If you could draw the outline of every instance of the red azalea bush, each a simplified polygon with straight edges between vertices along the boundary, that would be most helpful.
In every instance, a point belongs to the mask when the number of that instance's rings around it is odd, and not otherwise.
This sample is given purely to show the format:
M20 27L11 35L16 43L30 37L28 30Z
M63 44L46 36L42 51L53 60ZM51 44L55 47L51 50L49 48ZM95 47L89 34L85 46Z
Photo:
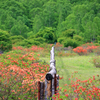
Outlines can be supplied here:
M45 75L48 71L49 69L49 65L45 64L41 63L43 62L38 62L39 58L38 59L39 54L38 53L34 53L37 51L41 49L42 51L42 49L37 47L33 47L28 49L25 49L21 47L13 47L14 50L5 54L0 55L0 100L29 100L33 100L37 98L37 87L38 89L37 82L40 81L44 81L45 77ZM35 52L33 52L34 50Z
M74 52L79 54L80 55L88 54L94 52L94 50L98 48L100 46L96 46L92 43L86 43L88 44L84 44L81 46L77 47L73 49Z
M44 48L36 46L32 46L31 48L24 48L20 46L15 47L11 48L14 50L21 50L26 51L30 52L28 51L32 52L30 51L37 52L43 50L44 50Z
M87 50L82 47L77 47L73 49L74 52L79 54L80 55L87 54Z
M98 74L96 77L94 75L93 77L88 79L89 80L83 80L83 81L79 79L74 77L76 72L77 73L79 72L75 71L72 75L70 79L69 77L70 82L69 86L68 84L63 85L66 87L64 89L60 88L59 91L59 93L55 94L52 98L55 100L99 100L100 98L100 78ZM73 81L74 80L76 81Z

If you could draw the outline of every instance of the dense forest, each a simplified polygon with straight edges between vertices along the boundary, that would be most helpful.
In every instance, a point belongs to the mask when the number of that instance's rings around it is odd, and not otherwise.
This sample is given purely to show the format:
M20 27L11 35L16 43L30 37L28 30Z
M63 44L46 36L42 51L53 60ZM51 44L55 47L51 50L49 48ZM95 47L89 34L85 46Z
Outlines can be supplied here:
M39 45L39 43L52 43L59 42L63 44L66 46L70 45L74 47L75 45L75 47L80 44L78 43L92 42L96 42L100 43L100 0L0 0L0 31L1 33L5 33L5 30L10 36L10 40L14 43L21 41L22 42L17 44L21 45L34 44Z

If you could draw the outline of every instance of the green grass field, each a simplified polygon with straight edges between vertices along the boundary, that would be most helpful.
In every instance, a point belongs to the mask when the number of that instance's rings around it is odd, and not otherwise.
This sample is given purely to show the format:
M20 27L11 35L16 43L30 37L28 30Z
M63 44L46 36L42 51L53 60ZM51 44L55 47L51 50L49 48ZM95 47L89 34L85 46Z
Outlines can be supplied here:
M85 80L90 78L97 75L100 75L100 68L96 68L90 61L90 59L91 61L93 56L75 56L73 57L55 57L56 63L57 75L58 73L60 77L63 77L63 79L59 81L60 87L64 88L62 87L65 87L62 85L66 84L70 84L69 79L74 71L78 71L79 72L75 75L75 79L76 77L81 80ZM42 57L39 59L47 61L48 64L50 62L50 58L48 57Z

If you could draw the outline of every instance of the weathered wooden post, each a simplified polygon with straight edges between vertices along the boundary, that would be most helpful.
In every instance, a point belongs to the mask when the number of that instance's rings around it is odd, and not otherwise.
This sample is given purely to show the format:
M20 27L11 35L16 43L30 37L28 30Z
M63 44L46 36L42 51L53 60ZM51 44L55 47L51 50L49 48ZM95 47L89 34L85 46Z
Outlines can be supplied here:
M38 100L50 100L50 99L53 95L57 93L57 88L59 85L59 75L56 75L57 73L55 65L56 61L55 60L54 50L54 46L53 46L50 52L51 56L50 57L50 71L46 74L45 78L45 82L40 82L39 80L38 84L39 88L38 86Z
M44 100L44 82L40 82L39 80L38 85L38 100Z
M57 81L59 81L59 76L55 74L57 73L55 65L56 61L55 60L54 50L54 46L53 46L50 52L51 53L50 60L50 71L46 74L45 85L45 100L50 100L50 96L51 98L55 93L56 95L57 87L59 84Z

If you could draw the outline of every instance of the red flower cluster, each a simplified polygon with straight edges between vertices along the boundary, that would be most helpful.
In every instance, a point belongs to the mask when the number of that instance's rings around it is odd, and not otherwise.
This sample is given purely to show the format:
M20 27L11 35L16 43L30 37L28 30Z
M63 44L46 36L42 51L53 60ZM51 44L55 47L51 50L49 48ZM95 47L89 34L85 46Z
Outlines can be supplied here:
M71 77L70 80L71 81L69 85L67 84L64 85L65 88L63 90L60 86L59 92L61 92L57 95L58 94L54 95L54 100L61 100L59 99L67 100L65 99L71 100L69 99L74 100L82 100L80 99L85 100L94 100L92 99L96 100L100 100L100 90L99 85L100 87L100 80L99 82L100 79L98 74L97 77L93 76L93 78L88 78L90 79L81 81L80 79L76 78L76 81L75 78L73 77ZM75 75L76 72L74 72L72 76ZM64 94L64 96L61 95ZM75 81L73 81L74 79Z
M73 50L74 52L79 54L80 55L86 54L92 52L94 52L92 51L98 47L99 46L94 46L92 42L91 45L85 45L87 44L74 48Z
M81 55L82 54L86 54L87 52L87 50L82 47L76 47L78 48L74 48L73 50L76 54L77 53Z
M44 48L36 46L32 46L31 48L24 48L20 46L15 47L11 48L14 50L19 50L28 51L28 52L30 51L33 52L31 51L36 52L43 50L44 50Z
M5 99L9 98L9 100L13 98L15 100L23 100L25 98L29 100L31 99L32 100L36 98L37 98L37 87L38 89L37 82L40 81L44 81L45 77L45 75L49 70L49 65L40 63L38 61L39 57L38 59L39 54L35 51L42 50L43 50L43 48L32 46L32 48L26 49L25 49L21 47L13 47L14 50L5 54L1 55L0 56L0 95L2 96L2 100L7 100ZM15 97L12 97L12 93L13 95ZM34 51L36 52L33 52Z

